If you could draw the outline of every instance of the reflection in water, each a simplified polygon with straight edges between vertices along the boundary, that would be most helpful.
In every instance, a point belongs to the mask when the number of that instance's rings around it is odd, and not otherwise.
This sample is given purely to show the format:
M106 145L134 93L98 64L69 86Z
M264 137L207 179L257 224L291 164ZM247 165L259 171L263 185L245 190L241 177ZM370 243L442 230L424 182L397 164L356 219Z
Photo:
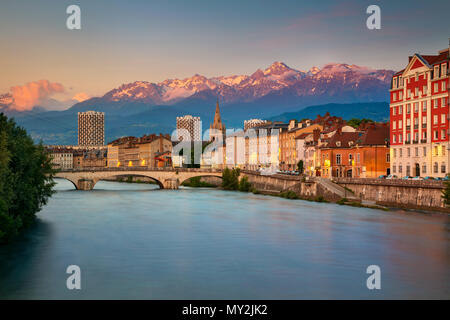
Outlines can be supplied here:
M192 299L277 299L334 298L450 298L450 238L449 217L445 215L430 216L420 213L388 212L328 204L289 200L266 196L206 189L159 190L157 185L99 182L93 191L75 191L69 181L58 181L58 192L38 215L38 223L15 244L0 248L0 298L51 299L95 298ZM70 291L66 289L66 267L73 264L80 265L82 273L82 291ZM380 265L382 274L382 291L371 291L366 288L366 267L373 264Z

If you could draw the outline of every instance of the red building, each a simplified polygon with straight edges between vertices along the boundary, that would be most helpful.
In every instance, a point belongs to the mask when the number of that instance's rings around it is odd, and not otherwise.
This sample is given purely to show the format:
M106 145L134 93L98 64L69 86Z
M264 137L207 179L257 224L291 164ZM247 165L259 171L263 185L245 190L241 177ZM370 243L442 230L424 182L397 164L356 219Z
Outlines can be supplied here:
M410 56L406 68L393 75L390 93L390 121L391 173L400 176L435 176L444 177L449 171L449 64L449 47L434 55L424 55L416 54Z

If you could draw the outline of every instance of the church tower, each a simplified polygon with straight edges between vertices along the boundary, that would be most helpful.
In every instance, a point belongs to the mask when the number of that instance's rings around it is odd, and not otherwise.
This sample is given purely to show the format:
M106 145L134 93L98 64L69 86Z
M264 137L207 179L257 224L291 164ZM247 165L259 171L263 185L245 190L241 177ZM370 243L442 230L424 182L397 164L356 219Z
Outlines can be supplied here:
M210 127L210 131L211 130L221 131L220 132L212 133L210 133L210 141L213 141L217 139L217 136L221 134L223 138L224 141L225 137L225 131L226 133L225 125L222 123L220 113L219 102L217 98L217 100L215 114L213 123Z

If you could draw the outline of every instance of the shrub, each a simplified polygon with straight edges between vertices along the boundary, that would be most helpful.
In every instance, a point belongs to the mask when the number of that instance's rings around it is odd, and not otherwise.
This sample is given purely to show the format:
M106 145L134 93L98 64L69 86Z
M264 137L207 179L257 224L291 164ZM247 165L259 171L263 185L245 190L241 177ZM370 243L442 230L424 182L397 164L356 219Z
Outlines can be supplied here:
M239 191L244 192L248 192L250 191L252 187L250 182L248 181L248 177L246 176L244 177L242 177L239 182Z
M239 188L239 179L240 171L238 168L230 170L229 168L225 168L222 174L222 188L225 190L238 190Z
M281 192L279 195L284 198L291 199L299 199L298 195L293 191L283 191L285 192Z

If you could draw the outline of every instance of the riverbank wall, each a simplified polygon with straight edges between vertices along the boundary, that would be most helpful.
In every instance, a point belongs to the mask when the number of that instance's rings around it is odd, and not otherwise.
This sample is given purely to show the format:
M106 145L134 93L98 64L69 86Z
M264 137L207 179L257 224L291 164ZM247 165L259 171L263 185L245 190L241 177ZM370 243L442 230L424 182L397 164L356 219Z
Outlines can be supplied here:
M373 201L380 205L404 208L409 209L435 210L439 211L450 212L446 207L442 198L442 191L445 187L442 181L425 180L419 181L394 179L396 180L376 179L340 178L334 178L332 181L338 184L353 191L355 196L363 200Z

